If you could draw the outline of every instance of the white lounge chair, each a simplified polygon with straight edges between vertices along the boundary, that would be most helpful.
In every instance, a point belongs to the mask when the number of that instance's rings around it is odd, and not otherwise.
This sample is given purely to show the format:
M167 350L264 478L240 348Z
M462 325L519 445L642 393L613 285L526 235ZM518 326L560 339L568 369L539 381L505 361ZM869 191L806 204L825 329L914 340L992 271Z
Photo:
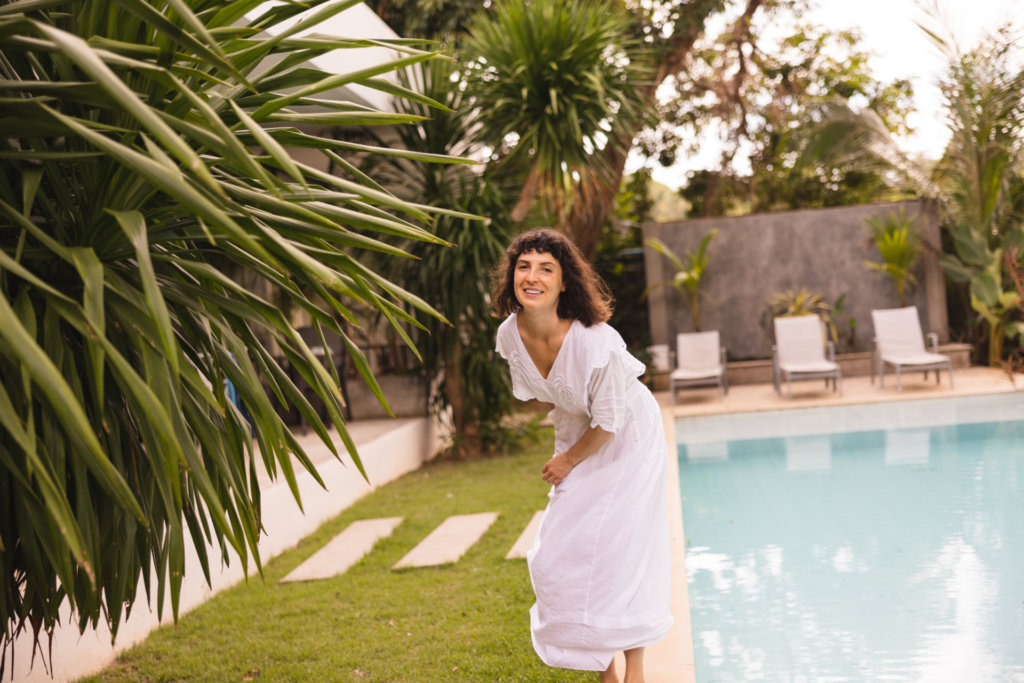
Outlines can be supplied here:
M827 386L830 378L834 390L841 394L841 370L835 359L834 346L831 341L826 339L824 324L817 315L807 315L806 316L780 317L774 319L774 324L776 343L773 347L773 378L776 392L781 395L781 381L786 380L788 396L792 396L791 384L793 380L802 380L824 378Z
M876 372L880 378L880 386L884 388L884 374L886 364L893 366L896 371L898 391L902 391L901 374L904 369L923 371L927 380L928 370L935 370L937 385L940 380L940 370L944 369L948 372L950 388L953 387L952 365L949 357L938 353L938 336L931 332L928 336L928 350L926 348L916 305L903 308L871 310L875 331L875 347L872 365L872 383Z
M707 332L683 333L677 334L677 368L670 373L670 381L671 403L675 403L677 388L685 386L702 386L717 385L723 397L728 389L726 371L726 350L720 344L719 331L709 331Z

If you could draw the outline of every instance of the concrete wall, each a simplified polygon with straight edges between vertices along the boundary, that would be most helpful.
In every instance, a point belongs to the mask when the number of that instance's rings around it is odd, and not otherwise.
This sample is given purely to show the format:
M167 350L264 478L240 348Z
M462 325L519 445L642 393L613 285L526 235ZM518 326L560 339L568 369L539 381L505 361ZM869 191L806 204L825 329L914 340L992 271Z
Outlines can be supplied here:
M845 312L837 321L841 334L849 330L848 319L856 319L856 333L852 344L841 343L840 351L865 351L872 347L871 309L898 307L899 303L895 288L887 274L864 268L864 260L881 261L864 219L876 214L884 215L905 206L908 216L918 216L917 229L927 244L914 273L919 284L909 291L907 303L918 307L924 332L936 332L944 343L949 337L943 274L938 264L940 241L937 213L923 202L901 202L821 209L812 209L737 217L699 219L672 223L644 223L643 238L660 238L679 256L695 250L701 239L713 228L719 228L708 249L708 264L701 286L701 314L703 330L719 330L731 361L770 357L772 341L768 301L776 292L805 289L821 294L832 304L845 292ZM687 303L673 287L661 287L651 293L648 299L653 343L674 345L675 334L694 330ZM672 278L674 270L670 262L652 249L644 249L647 284Z

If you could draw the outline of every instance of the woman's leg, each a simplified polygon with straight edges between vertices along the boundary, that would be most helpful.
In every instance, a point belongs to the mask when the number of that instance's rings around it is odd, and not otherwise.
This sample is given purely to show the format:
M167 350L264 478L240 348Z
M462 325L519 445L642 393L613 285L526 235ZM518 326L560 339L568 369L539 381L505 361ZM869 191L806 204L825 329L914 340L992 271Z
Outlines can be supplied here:
M607 669L600 673L600 683L619 683L619 679L616 670L615 658L613 657Z
M644 648L640 647L625 651L625 683L644 683L644 667L643 662Z

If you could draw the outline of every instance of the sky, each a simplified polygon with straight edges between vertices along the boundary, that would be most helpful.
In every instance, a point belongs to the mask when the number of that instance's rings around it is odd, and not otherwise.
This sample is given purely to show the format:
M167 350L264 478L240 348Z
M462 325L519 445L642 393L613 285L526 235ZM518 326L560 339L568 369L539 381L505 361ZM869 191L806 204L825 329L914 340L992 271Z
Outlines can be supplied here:
M949 134L945 131L938 81L947 61L914 22L919 21L934 25L921 7L937 4L960 49L970 49L987 33L1011 20L1018 29L1024 30L1024 0L923 0L919 3L915 0L818 0L818 9L804 19L835 29L858 28L862 35L864 48L875 54L872 65L881 81L907 77L914 85L917 112L909 121L916 130L915 135L900 142L907 153L926 155L933 158L940 156ZM680 161L670 169L654 168L654 178L674 189L684 184L687 170L713 165L718 153L710 148L698 158Z

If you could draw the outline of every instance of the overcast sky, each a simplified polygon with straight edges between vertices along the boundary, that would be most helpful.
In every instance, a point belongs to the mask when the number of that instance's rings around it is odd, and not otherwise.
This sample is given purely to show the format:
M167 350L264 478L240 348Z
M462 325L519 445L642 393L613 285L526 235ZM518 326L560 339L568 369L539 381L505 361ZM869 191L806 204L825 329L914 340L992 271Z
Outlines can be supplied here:
M836 29L857 28L862 33L864 49L876 54L872 65L880 81L903 77L912 80L918 112L910 121L917 133L902 143L906 151L936 158L941 154L947 138L937 83L945 68L946 60L915 23L919 21L934 25L922 8L937 3L945 25L949 27L961 49L974 47L982 36L1011 20L1018 29L1024 29L1024 0L924 0L920 3L916 0L818 0L819 8L807 20ZM655 178L675 189L684 182L686 170L714 163L718 154L709 149L700 160L683 160L673 169L655 169Z

